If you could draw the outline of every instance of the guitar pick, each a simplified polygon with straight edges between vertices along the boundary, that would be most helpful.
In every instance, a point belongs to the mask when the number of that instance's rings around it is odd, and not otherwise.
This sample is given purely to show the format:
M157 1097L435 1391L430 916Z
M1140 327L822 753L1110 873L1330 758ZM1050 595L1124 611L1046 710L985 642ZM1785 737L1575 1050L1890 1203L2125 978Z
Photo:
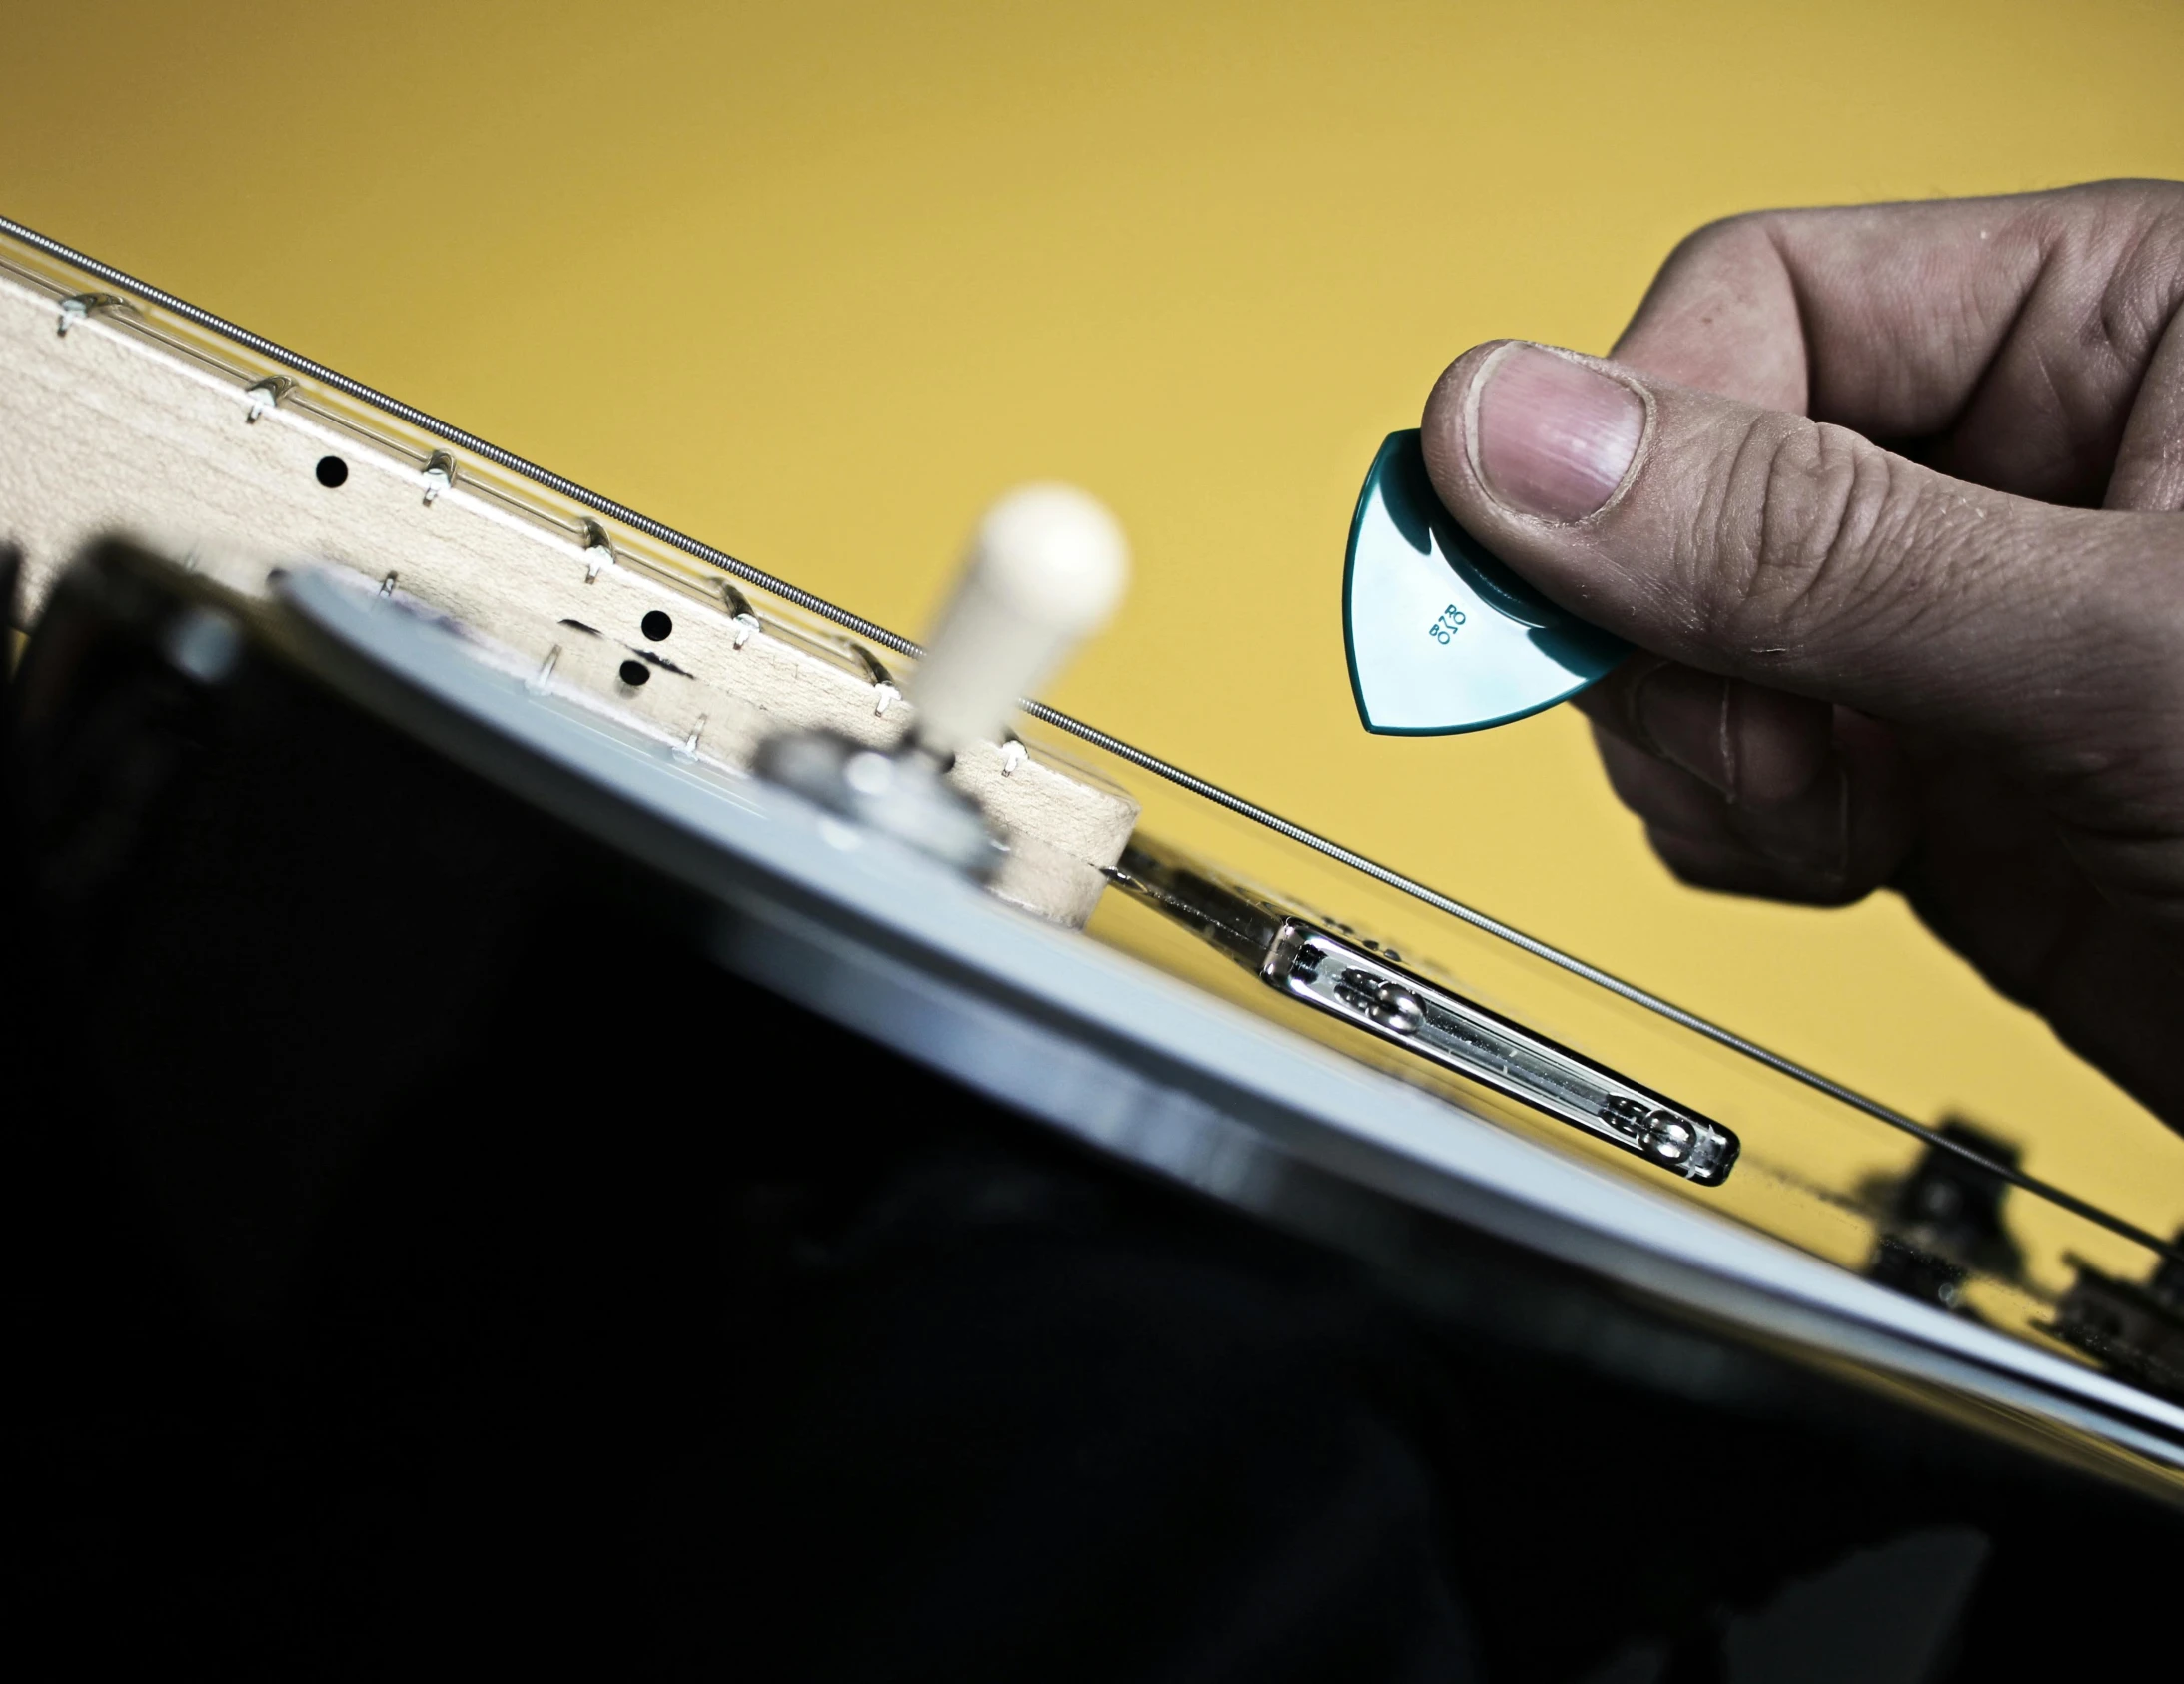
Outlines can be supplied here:
M1383 442L1361 492L1350 528L1344 580L1344 632L1353 692L1362 722L1370 733L1401 735L1457 734L1508 723L1562 702L1605 675L1630 652L1630 645L1549 602L1488 552L1445 510L1428 477L1417 430L1394 432Z

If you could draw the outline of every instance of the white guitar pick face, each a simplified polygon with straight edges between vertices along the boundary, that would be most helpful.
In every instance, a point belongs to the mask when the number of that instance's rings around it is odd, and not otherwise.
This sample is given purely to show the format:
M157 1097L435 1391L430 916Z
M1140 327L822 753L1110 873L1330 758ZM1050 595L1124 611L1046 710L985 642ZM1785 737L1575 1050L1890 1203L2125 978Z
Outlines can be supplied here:
M1629 645L1547 601L1487 552L1449 516L1430 484L1416 430L1390 434L1377 455L1353 516L1345 573L1345 636L1354 695L1365 728L1381 734L1451 734L1482 729L1521 718L1563 701L1607 673L1629 652Z

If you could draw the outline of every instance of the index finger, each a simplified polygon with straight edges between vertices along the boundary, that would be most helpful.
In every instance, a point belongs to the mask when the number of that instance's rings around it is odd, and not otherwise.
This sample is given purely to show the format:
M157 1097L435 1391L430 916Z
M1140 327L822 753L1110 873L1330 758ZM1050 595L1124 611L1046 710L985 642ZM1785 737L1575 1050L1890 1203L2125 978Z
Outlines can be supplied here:
M2099 502L2144 375L2184 296L2184 185L2119 181L2022 196L1754 213L1707 226L1685 240L1667 260L1615 351L1616 360L1682 384L1843 425L1886 443L1925 442L1919 454L1941 470L2018 494L2078 503Z

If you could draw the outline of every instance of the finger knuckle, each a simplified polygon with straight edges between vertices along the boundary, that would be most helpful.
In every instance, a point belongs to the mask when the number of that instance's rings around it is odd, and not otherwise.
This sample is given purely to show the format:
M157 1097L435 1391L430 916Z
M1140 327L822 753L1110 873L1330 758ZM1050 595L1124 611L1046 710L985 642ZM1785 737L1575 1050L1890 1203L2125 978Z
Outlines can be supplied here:
M2184 517L2169 515L2138 530L2159 540L2129 555L2096 551L2075 588L2065 588L2044 608L2057 623L2069 627L2051 669L2037 672L2038 687L2068 696L2070 704L2053 715L2065 728L2040 741L2037 764L2043 791L2086 834L2110 835L2149 820L2166 836L2184 824L2184 606L2174 582L2184 570ZM2085 662L2082 650L2099 650L2097 661Z
M1780 213L1761 211L1741 213L1708 222L1682 238L1661 266L1661 276L1682 278L1724 267L1739 267L1751 256L1768 252L1771 247L1770 226Z
M2149 215L2184 214L2184 182L2159 179L2122 177L2076 184L2042 196L2062 206L2091 207L2096 213L2138 219Z
M2093 292L2080 323L2077 351L2081 357L2134 383L2139 379L2184 299L2184 200L2159 219L2134 217L2111 233L2107 251L2096 254L2095 268L2105 279Z
M2039 273L2024 319L2044 332L2063 356L2048 378L2067 388L2090 372L2110 383L2135 383L2184 295L2184 183L2117 178L1999 201L2004 228L2034 252Z
M1792 646L1823 629L1839 637L1849 623L1921 598L1902 575L1930 561L1927 511L1921 470L1847 429L1772 413L1753 415L1723 456L1724 466L1702 504L1692 546L1700 559L1709 557L1725 588L1697 594L1713 615L1705 630L1712 637L1743 643Z

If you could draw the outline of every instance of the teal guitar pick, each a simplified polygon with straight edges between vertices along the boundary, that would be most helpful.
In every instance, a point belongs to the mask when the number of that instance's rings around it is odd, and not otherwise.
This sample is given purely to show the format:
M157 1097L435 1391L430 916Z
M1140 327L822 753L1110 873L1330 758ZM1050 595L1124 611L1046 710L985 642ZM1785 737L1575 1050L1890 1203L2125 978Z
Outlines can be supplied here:
M1417 430L1392 433L1379 448L1351 522L1344 578L1344 631L1353 695L1367 731L1395 735L1443 735L1479 730L1521 719L1571 697L1612 670L1630 651L1630 645L1552 604L1486 551L1443 507L1429 480Z

